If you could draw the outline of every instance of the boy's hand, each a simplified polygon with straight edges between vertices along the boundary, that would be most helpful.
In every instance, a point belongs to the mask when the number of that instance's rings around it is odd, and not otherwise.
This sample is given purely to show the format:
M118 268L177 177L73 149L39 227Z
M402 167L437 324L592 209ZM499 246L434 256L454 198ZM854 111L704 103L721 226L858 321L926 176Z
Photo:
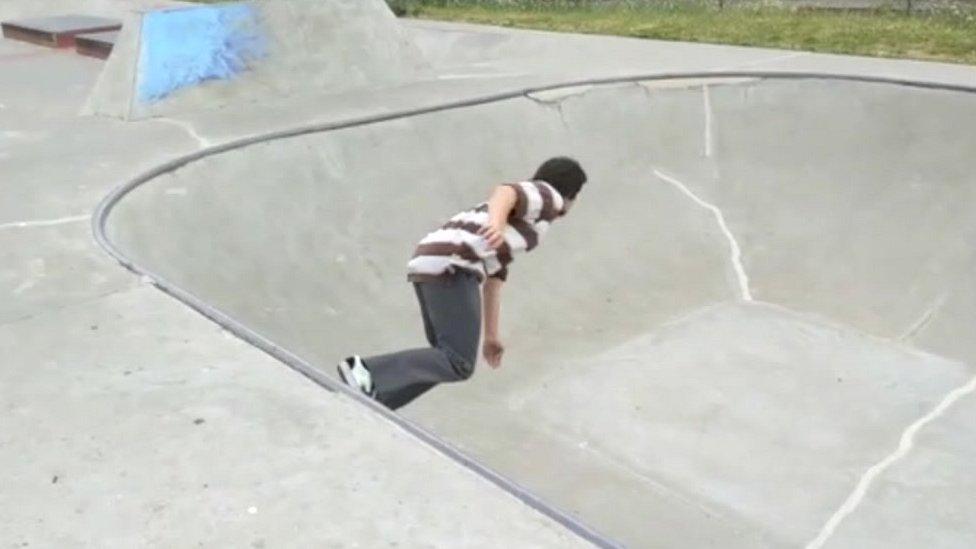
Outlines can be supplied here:
M496 338L486 338L486 339L483 345L483 353L486 360L490 367L496 369L501 366L501 363L504 352L504 347L500 340Z
M483 237L487 243L491 248L496 250L504 244L505 240L504 236L505 230L505 226L497 227L491 224L484 226L479 232L479 235Z
M518 201L518 195L515 189L509 185L500 185L494 189L487 203L488 209L488 221L486 226L478 232L483 237L490 248L496 250L500 248L505 242L504 235L507 228L508 221Z

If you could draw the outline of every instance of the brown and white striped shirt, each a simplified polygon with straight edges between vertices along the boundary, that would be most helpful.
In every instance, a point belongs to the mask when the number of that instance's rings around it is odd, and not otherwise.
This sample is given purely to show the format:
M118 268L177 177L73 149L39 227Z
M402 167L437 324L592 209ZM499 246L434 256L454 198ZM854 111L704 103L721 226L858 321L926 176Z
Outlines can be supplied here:
M488 276L506 280L508 268L515 254L531 250L536 247L552 222L564 214L565 203L560 193L547 183L540 181L528 181L508 185L516 191L517 201L508 221L508 226L504 235L505 242L495 251L478 232L489 224L488 203L483 203L473 208L457 214L439 229L429 234L421 240L408 266L408 279L413 282L428 281L452 274L459 269L473 273L482 281Z

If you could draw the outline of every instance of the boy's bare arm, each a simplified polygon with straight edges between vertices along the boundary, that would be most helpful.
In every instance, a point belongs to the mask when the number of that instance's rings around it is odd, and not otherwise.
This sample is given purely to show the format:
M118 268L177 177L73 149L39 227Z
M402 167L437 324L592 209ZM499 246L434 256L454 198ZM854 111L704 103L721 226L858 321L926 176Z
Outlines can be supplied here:
M499 324L501 289L504 283L500 278L488 278L485 283L483 289L484 335L483 353L486 360L492 368L498 368L501 364L504 349L499 336Z
M509 217L517 202L517 192L508 185L502 185L495 188L488 201L488 208L489 220L488 224L480 233L492 249L498 249L504 242L504 236Z
M486 360L492 368L499 368L505 348L500 341L499 328L501 289L504 282L501 278L490 277L485 283L483 289L484 333L483 353ZM509 216L517 204L517 192L509 186L503 185L495 188L488 201L488 224L480 233L491 248L497 249L503 245L505 241L504 235L507 228Z

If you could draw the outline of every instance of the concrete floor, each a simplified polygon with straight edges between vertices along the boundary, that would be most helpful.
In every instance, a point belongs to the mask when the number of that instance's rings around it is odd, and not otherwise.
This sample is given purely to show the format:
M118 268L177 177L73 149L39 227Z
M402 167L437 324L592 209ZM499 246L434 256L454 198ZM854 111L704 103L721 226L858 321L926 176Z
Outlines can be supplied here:
M608 535L632 546L704 546L969 547L974 540L973 474L972 320L972 135L976 98L963 94L865 83L762 80L607 86L547 94L264 144L213 156L146 185L124 199L109 220L110 234L130 256L326 369L351 348L367 353L416 342L420 334L401 263L416 236L497 181L519 176L549 151L569 150L585 158L596 177L581 206L538 252L515 264L506 315L510 362L498 373L482 371L467 385L439 389L403 413ZM525 546L562 547L583 542L559 525L340 394L328 393L121 269L92 241L87 221L98 200L126 180L171 158L242 136L464 99L534 85L605 76L719 69L812 70L976 85L976 69L959 66L405 22L437 74L399 87L321 98L301 97L235 113L202 111L132 123L76 115L103 65L97 61L0 40L0 170L7 199L0 203L0 284L0 348L9 349L0 377L4 424L0 432L0 540L37 547L90 546ZM553 266L581 273L553 288ZM740 271L730 255L730 235L741 248ZM377 230L367 214L374 211L390 224ZM620 374L616 381L601 374L608 363Z

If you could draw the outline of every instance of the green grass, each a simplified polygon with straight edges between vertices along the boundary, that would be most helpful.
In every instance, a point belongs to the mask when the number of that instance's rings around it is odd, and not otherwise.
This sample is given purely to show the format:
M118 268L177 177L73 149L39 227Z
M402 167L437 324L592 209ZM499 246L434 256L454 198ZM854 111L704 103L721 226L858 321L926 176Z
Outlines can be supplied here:
M522 28L709 43L766 47L821 52L932 60L976 64L976 20L972 7L947 9L936 12L909 14L892 10L870 11L799 10L768 6L741 6L719 10L714 6L620 4L565 0L497 0L493 2L482 0L389 0L393 9L410 17L449 21L459 21Z

